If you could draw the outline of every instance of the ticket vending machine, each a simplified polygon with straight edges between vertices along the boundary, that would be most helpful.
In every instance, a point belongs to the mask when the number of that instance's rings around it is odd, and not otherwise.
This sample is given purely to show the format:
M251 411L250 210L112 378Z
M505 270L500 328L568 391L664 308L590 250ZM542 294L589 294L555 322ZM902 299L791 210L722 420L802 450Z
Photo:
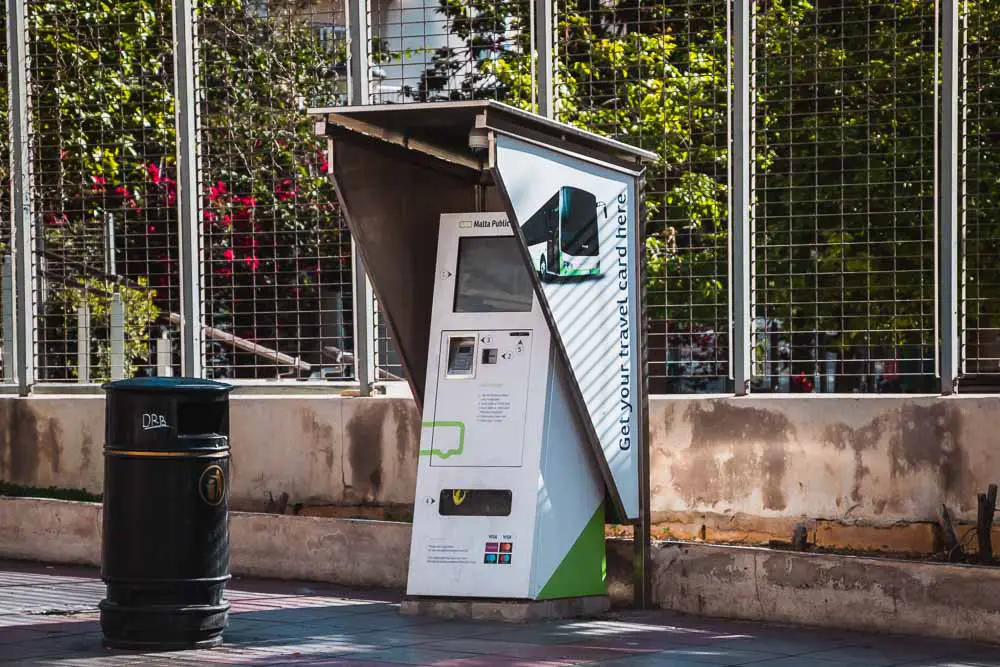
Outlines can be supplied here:
M316 132L327 139L329 174L355 246L356 289L373 288L422 419L408 582L411 607L448 606L481 599L535 601L517 608L561 609L570 614L604 605L604 521L633 524L636 548L635 595L638 604L648 604L648 482L641 280L642 237L640 219L644 165L658 157L641 149L492 101L315 108ZM371 384L360 376L362 393Z
M463 596L533 600L604 595L604 483L569 393L569 378L556 361L551 334L534 289L530 270L525 264L505 213L442 214L440 221L408 586L410 596Z

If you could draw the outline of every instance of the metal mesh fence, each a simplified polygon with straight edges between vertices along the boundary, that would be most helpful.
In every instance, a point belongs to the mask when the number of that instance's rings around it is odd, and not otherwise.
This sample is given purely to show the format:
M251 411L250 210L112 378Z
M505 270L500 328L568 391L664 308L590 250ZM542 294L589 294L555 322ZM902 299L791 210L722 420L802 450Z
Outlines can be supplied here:
M652 393L725 391L728 383L728 275L727 192L728 92L727 3L723 0L561 0L558 6L558 111L560 119L659 153L661 160L646 173L646 222L647 296L649 308L649 386Z
M755 391L846 392L931 391L934 378L934 281L936 8L933 2L905 3L870 0L811 4L774 0L755 4L755 112L754 363Z
M515 105L531 99L532 65L530 57L531 24L528 0L370 0L369 11L372 40L371 52L373 67L373 101L377 103L422 102L473 99L499 99Z
M962 387L1000 389L1000 245L1000 94L1000 42L996 27L1000 22L1000 4L970 0L964 4L965 25L964 54L962 60L964 149L962 153L962 166L965 176L963 206L965 221L965 283L963 348L967 378L962 381Z
M353 368L342 355L353 350L350 241L347 229L333 201L328 181L326 145L313 136L313 125L305 112L308 107L343 104L346 96L346 49L344 7L339 1L303 3L291 0L202 0L199 13L200 125L199 153L205 264L203 281L207 374L213 378L254 379L286 378L339 380L353 378Z
M532 26L529 0L371 0L368 4L371 33L371 102L378 104L480 99L493 99L528 109L534 100L534 83L531 53ZM404 377L396 349L375 301L373 307L373 328L376 381L390 381Z
M38 380L91 382L152 371L150 339L170 325L169 313L176 311L178 276L173 172L174 154L170 1L128 0L112 4L91 0L26 1L29 46L31 178L35 223L33 246L38 273L35 301Z
M754 4L753 355L754 392L849 392L925 391L934 388L936 96L939 32L936 3L765 0ZM171 0L25 0L28 33L30 122L28 146L0 142L0 259L11 250L10 150L28 151L34 232L29 248L38 279L32 295L39 381L98 382L115 376L179 373L179 292ZM353 379L353 307L349 235L330 194L324 143L317 142L305 108L346 102L346 31L342 0L201 0L197 8L200 209L203 239L202 289L208 377L236 379ZM557 90L559 119L659 152L660 160L647 174L646 256L649 276L650 390L655 393L726 391L729 372L728 305L729 2L725 0L560 0L557 4ZM536 88L530 0L370 0L373 103L491 98L530 108ZM1000 212L1000 38L1000 4L962 0L963 388L1000 388L1000 233L995 222ZM404 374L375 303L372 333L376 381ZM0 126L7 127L6 43L0 43Z

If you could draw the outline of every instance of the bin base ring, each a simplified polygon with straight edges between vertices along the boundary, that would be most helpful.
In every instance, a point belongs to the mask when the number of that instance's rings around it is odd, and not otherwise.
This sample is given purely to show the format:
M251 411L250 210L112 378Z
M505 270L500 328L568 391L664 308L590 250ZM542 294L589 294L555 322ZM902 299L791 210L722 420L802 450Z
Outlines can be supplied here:
M214 605L134 607L117 605L106 600L99 605L104 647L131 650L176 650L217 647L223 642L223 633L228 623L229 602Z
M223 644L223 638L220 633L217 637L198 641L152 642L122 640L103 638L102 645L107 648L111 649L133 651L167 651L215 648Z

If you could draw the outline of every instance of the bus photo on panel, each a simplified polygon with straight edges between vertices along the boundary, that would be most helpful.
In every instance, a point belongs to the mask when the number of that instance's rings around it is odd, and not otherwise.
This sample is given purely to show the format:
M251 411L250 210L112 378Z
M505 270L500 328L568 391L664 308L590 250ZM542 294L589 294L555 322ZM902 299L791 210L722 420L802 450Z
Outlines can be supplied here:
M537 269L540 280L548 282L558 279L579 279L598 278L602 275L599 258L598 215L599 207L595 195L576 187L564 186L556 193L522 225L522 233L533 259L537 256Z

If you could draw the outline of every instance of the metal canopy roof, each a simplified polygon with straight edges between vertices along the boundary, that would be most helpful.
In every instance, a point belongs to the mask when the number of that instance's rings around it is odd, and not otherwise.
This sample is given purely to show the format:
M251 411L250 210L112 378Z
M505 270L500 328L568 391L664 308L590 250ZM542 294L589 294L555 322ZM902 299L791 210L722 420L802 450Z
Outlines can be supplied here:
M474 128L512 134L631 171L642 170L642 164L659 159L656 154L630 145L494 101L469 101L386 105L353 106L309 109L310 115L321 117L317 122L324 123L324 127L317 126L317 134L332 136L345 133L360 134L427 153L427 149L452 162L464 163L471 168L481 164L480 157L469 145L469 131Z

